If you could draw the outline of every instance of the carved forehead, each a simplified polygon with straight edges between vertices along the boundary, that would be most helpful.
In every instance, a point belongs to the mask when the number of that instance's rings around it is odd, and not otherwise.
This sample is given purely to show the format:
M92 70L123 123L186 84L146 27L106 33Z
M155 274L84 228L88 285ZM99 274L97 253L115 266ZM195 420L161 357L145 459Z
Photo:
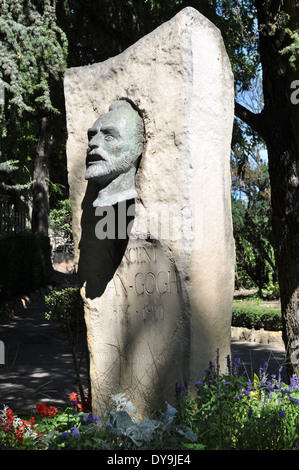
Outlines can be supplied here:
M117 129L122 136L130 135L131 136L137 133L140 133L141 131L142 120L136 111L132 109L123 108L113 109L107 113L99 117L95 122L91 129L98 130L112 127Z

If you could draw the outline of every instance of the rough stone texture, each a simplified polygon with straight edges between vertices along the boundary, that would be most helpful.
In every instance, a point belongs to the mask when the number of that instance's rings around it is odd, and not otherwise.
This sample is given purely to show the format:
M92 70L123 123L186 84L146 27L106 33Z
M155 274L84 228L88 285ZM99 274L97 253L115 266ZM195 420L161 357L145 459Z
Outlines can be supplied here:
M175 391L175 383L183 384L185 380L191 385L201 377L210 360L214 360L219 349L221 367L225 367L226 357L230 352L232 302L234 285L234 251L230 199L230 149L234 108L233 76L220 32L213 24L192 8L187 8L118 56L99 64L67 70L65 77L65 92L68 134L67 153L75 248L75 263L78 267L84 301L91 363L93 406L94 412L101 413L108 404L108 393L124 392L143 415L152 408L172 401ZM84 179L88 129L100 114L106 113L111 103L118 98L128 98L137 105L143 116L146 135L146 145L136 177L137 198L129 240L98 240L94 233L99 219L91 205L97 193L97 187ZM160 233L168 229L167 217L176 222L170 233ZM157 223L147 223L147 217Z
M245 328L246 327L231 327L231 336L232 340L244 340L250 342L261 344L274 344L281 347L284 347L284 344L281 331L275 332L277 331L267 331L262 328L258 330Z

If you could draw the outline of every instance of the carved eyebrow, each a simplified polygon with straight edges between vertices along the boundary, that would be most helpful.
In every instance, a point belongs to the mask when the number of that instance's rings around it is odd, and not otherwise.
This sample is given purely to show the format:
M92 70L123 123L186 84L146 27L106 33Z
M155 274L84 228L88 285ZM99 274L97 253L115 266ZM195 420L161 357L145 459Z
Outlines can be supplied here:
M120 137L120 133L118 129L119 128L117 128L113 126L106 126L101 128L101 132L102 132L106 134L111 134L117 137Z
M87 134L89 138L94 135L95 135L97 131L95 131L97 130L93 128L89 128L87 131Z

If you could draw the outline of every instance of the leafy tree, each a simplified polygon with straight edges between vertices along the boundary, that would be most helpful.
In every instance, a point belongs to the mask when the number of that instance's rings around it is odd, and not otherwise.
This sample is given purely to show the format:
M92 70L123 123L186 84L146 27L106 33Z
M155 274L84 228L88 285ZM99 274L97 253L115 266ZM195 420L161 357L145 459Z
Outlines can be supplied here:
M299 293L299 178L298 169L299 153L299 109L292 101L291 96L293 83L298 73L299 61L298 27L299 23L299 3L295 0L285 2L278 0L258 0L254 2L257 14L259 37L258 45L263 75L264 108L258 113L254 113L236 102L236 115L245 122L262 137L266 144L268 152L271 190L272 220L275 253L281 297L283 328L283 336L287 351L288 372L299 374L299 365L291 363L292 345L299 337L298 303Z
M37 141L35 147L33 160L34 164L31 170L33 174L32 193L33 210L32 222L33 230L40 233L47 234L49 205L47 179L49 175L49 155L53 142L53 116L59 115L61 107L62 93L61 77L66 66L67 40L63 31L56 24L55 6L56 2L38 0L30 1L2 0L0 6L0 80L5 89L5 103L0 116L0 122L2 129L2 159L8 159L12 148L16 148L16 141L22 137L28 121L32 122L31 130ZM24 164L29 155L22 148L20 164Z
M47 157L53 133L49 127L50 117L54 111L53 98L58 98L56 109L63 111L63 104L58 102L61 97L61 82L56 81L61 77L65 61L65 34L69 42L68 66L78 66L104 60L119 53L158 26L172 17L185 6L193 6L220 28L232 65L235 78L236 98L235 110L236 118L233 146L237 140L248 146L248 138L264 141L268 151L271 194L273 240L281 295L283 322L283 335L287 350L287 355L290 359L292 342L299 339L298 301L299 291L299 154L299 116L297 94L298 85L299 15L299 0L174 0L167 2L152 0L132 0L125 2L118 0L67 0L56 2L2 0L1 7L0 40L1 77L5 84L11 105L7 111L18 120L18 110L36 115L43 126L39 135L39 162L45 162L45 166L39 164L41 181L46 179L41 168L48 168ZM261 70L264 101L263 109L254 111L239 101L240 93L250 89L253 78L258 75ZM289 363L289 371L299 374L299 365ZM15 92L17 85L22 89L22 102ZM16 37L22 45L22 51L16 44ZM246 158L239 162L240 167L246 163ZM31 31L29 38L23 31ZM35 46L28 47L31 40ZM244 129L242 122L248 124ZM3 41L7 49L3 50ZM56 5L57 23L55 15Z
M232 209L233 215L234 235L236 246L237 272L241 276L241 272L245 272L261 292L271 282L275 282L277 277L273 247L271 220L270 185L268 170L268 165L260 157L259 151L257 151L255 156L244 165L241 176L234 159L232 163Z
M5 181L5 177L2 175L8 175L18 169L17 165L18 161L11 160L7 160L3 162L0 162L0 173L2 176L0 183L0 188L2 189L4 193L0 195L0 201L5 200L5 192L14 191L20 191L28 188L28 184L13 184Z

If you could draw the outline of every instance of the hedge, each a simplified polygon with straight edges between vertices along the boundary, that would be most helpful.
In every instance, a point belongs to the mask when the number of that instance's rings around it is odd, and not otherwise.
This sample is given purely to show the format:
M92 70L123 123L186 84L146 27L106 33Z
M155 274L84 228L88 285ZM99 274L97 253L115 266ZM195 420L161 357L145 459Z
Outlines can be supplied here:
M0 302L16 296L26 294L34 290L45 286L50 279L52 273L51 252L51 247L49 238L38 234L27 233L25 234L20 234L0 240Z
M234 305L233 310L232 322L232 326L241 327L260 329L263 328L270 331L281 331L282 325L281 312L277 310L272 310L266 307L257 306L249 305L244 305L243 306L241 302L239 305Z

